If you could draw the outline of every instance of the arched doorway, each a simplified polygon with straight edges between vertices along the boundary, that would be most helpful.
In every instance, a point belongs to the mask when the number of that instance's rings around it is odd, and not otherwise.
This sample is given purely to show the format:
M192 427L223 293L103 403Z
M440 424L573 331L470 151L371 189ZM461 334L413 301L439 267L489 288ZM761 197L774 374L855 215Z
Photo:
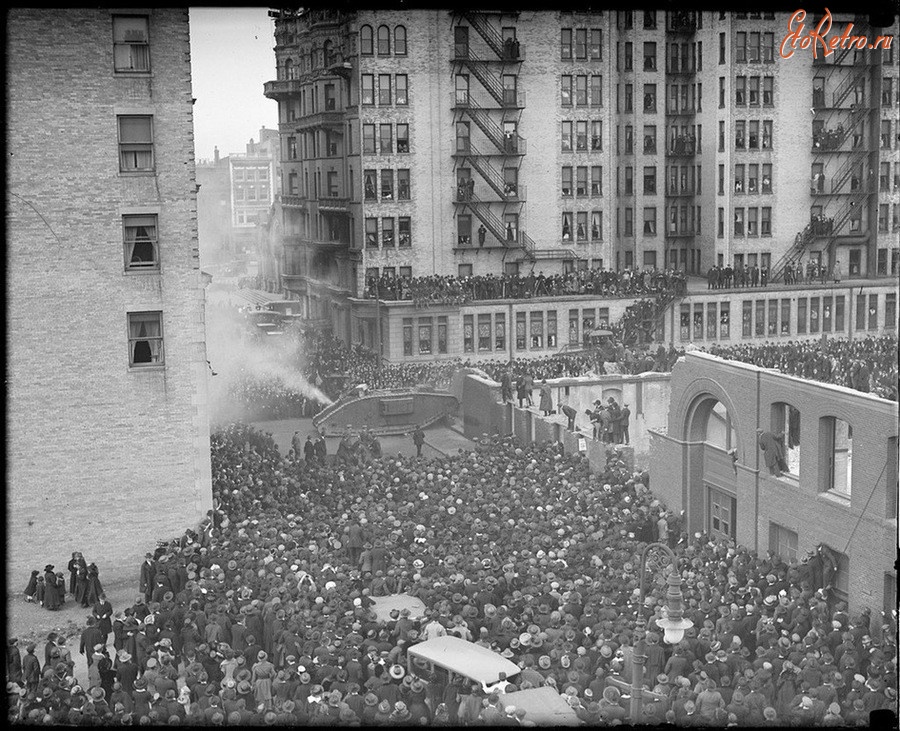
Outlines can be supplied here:
M688 414L685 437L688 444L689 473L690 477L687 500L689 525L692 531L703 531L717 538L736 541L736 529L738 516L736 458L738 446L738 438L732 417L727 406L713 395L705 394L695 400Z

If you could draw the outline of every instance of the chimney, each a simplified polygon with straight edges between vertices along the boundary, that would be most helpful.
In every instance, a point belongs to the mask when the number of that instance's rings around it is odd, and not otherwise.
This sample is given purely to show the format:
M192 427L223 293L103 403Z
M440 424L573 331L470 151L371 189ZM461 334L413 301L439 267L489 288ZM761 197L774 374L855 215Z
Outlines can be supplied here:
M215 165L219 165L219 152L217 147L218 146L214 147L214 161Z

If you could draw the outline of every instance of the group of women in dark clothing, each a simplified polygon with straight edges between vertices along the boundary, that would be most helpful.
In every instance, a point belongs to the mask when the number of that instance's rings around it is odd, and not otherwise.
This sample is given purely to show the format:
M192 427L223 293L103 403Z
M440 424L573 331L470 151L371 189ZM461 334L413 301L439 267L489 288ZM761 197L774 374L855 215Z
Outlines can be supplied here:
M55 566L49 563L45 566L43 574L37 570L33 570L29 581L24 593L26 601L36 603L46 609L53 611L58 610L64 605L67 593L73 596L75 603L87 608L93 606L104 592L99 577L99 569L95 563L87 564L81 552L73 552L72 557L67 566L69 573L68 593L64 572L55 572Z

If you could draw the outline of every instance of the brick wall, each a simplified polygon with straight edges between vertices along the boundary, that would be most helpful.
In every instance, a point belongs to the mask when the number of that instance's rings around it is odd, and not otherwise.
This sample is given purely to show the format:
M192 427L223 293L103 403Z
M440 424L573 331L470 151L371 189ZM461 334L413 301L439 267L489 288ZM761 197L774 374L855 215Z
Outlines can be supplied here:
M16 9L9 14L8 216L9 473L7 578L10 586L19 591L31 570L50 562L61 568L76 549L98 564L105 579L136 578L141 557L160 538L173 537L198 521L211 506L211 488L203 288L198 259L188 20L187 9L158 9L150 12L152 74L135 77L114 74L111 12L101 9L59 10L50 24L43 10ZM156 174L127 177L119 174L116 114L135 110L152 115ZM122 213L138 208L158 213L161 272L124 274ZM165 367L128 370L127 312L159 309L163 314Z
M651 474L666 474L670 479L653 481L653 490L675 509L685 508L689 531L707 531L710 527L708 486L732 495L736 499L735 541L763 552L769 549L771 523L797 533L797 553L802 556L822 542L849 556L848 591L851 607L870 606L875 612L882 609L885 574L895 576L893 565L896 554L896 501L889 502L888 490L897 491L896 461L889 462L889 438L896 445L898 404L842 387L808 381L742 363L729 362L701 353L690 353L672 370L671 399L667 432L651 435ZM773 430L772 404L788 403L801 411L799 479L771 477L757 444L757 429ZM823 420L831 417L846 421L853 429L851 489L849 496L828 489L826 469L830 452L825 442ZM736 458L732 473L724 451L705 442L703 419L711 398L723 403L734 426Z

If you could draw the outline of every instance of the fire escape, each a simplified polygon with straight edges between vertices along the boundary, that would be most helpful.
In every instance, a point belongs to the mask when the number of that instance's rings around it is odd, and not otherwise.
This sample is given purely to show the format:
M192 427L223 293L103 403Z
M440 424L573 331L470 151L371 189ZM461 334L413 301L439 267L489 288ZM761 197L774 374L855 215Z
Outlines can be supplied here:
M453 13L454 49L451 63L455 90L453 109L456 138L454 157L454 201L457 205L457 215L470 211L502 248L523 250L526 259L549 258L546 251L541 251L520 225L522 207L526 199L526 189L519 181L519 168L526 149L526 140L517 133L526 96L517 87L518 74L525 52L515 37L506 37L498 31L485 13L470 11ZM484 50L478 51L470 44L471 28L482 38ZM460 249L479 248L471 239L457 242ZM471 135L476 127L485 140L474 143ZM565 252L552 251L553 258L561 257ZM474 172L481 182L476 189Z
M698 183L695 162L696 147L695 128L696 99L690 98L684 92L692 93L696 80L695 56L690 52L697 26L696 13L692 11L677 11L668 13L669 31L667 35L666 64L665 170L664 243L665 266L677 267L677 249L686 247L693 250L695 218L691 212L694 206ZM684 262L685 270L693 266L693 256ZM688 211L688 216L679 218L677 213L682 210ZM667 304L657 314L661 317Z
M817 72L813 87L812 122L813 160L809 190L813 200L809 221L803 230L797 234L792 245L773 267L771 278L775 282L783 277L787 265L798 263L807 251L825 252L827 265L832 266L836 259L836 248L841 240L867 240L871 235L871 197L877 193L875 172L878 167L878 136L873 127L873 112L877 112L879 74L877 64L873 65L873 53L846 48L836 50L831 60L821 57L813 64ZM863 23L854 23L854 35L864 35L872 29Z

